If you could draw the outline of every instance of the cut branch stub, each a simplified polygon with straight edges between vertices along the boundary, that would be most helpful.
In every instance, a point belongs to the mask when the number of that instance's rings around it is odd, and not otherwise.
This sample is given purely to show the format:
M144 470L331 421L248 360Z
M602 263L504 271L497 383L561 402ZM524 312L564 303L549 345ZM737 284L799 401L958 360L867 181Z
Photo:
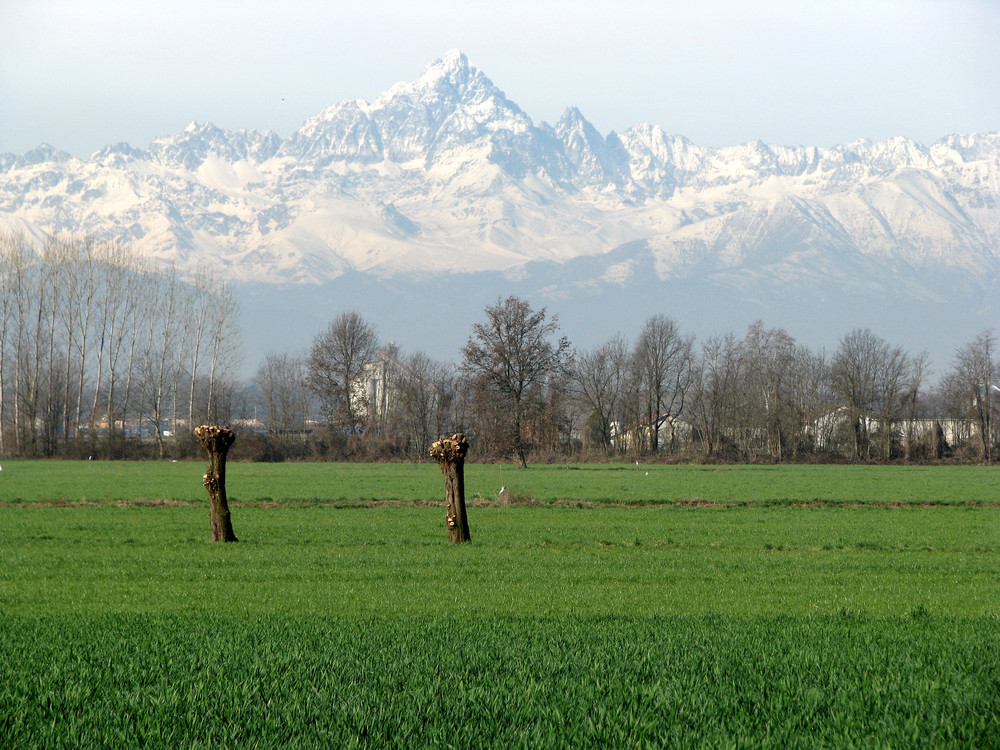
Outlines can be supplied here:
M447 512L446 523L450 541L454 543L471 541L465 503L464 488L464 461L469 445L463 434L457 433L450 438L445 438L437 441L430 447L430 455L437 460L444 476L445 483Z
M469 445L463 434L457 433L450 438L445 438L437 441L431 446L430 455L440 461L450 462L458 460L463 462L468 450Z
M212 425L203 425L195 428L194 433L196 437L206 449L209 460L208 470L204 477L204 485L209 494L210 508L211 537L212 541L234 542L238 541L233 531L225 486L225 467L228 450L235 440L235 435L230 428Z

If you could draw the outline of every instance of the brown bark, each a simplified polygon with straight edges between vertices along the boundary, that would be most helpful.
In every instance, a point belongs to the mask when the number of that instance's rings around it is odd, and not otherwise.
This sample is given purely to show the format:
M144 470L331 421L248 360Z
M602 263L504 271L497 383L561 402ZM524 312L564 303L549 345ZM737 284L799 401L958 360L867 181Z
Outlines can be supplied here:
M446 521L450 543L458 543L471 541L466 511L464 488L464 461L469 445L463 434L457 433L450 438L445 438L435 442L430 449L430 455L437 460L444 476L447 512Z
M225 468L227 452L235 439L235 435L229 428L209 425L202 425L194 429L195 435L205 448L209 458L208 472L204 475L204 485L209 493L211 536L211 541L234 542L238 541L233 531L225 486Z

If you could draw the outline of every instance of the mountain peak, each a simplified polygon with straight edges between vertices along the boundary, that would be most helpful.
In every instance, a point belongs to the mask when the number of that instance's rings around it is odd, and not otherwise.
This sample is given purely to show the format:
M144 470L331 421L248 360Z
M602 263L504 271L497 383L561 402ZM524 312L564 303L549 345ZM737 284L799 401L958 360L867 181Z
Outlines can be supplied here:
M70 154L60 150L47 143L42 143L37 147L23 154L18 161L18 166L22 165L26 166L48 162L61 163L69 161L75 158Z
M458 49L452 49L441 58L435 60L426 66L419 78L414 81L399 82L388 89L373 102L372 108L376 109L398 100L430 102L447 101L461 101L466 99L499 94L491 80L470 62L467 56Z
M582 122L586 120L577 106L568 106L564 111L558 123L570 124L574 124Z
M439 59L427 66L429 68L438 65L445 68L454 70L465 69L469 68L469 61L466 55L459 48L453 48L447 52Z

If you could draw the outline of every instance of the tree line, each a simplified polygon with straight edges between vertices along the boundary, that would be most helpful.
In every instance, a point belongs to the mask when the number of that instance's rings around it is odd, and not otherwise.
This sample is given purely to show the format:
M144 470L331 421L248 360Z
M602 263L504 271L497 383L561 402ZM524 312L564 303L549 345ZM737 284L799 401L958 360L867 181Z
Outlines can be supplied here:
M864 328L845 333L834 352L812 350L781 329L755 322L741 335L729 333L698 341L664 313L644 320L633 341L618 335L590 349L575 349L559 330L558 317L513 295L486 307L453 365L381 341L374 326L356 311L342 312L315 336L307 352L274 352L263 359L249 383L235 379L242 351L235 296L207 271L187 278L137 257L122 243L50 238L36 244L13 234L0 239L0 455L183 456L198 448L190 432L200 423L231 424L240 436L233 456L261 460L423 458L434 439L460 432L468 436L477 457L517 460L606 459L665 457L706 461L911 460L994 460L1000 440L1000 364L995 333L987 329L958 348L949 369L933 383L927 355L910 353Z
M845 334L834 352L816 351L797 343L785 330L754 322L741 337L731 333L698 342L667 315L650 316L631 342L618 335L591 349L574 349L559 329L557 318L515 296L486 307L482 321L474 324L455 368L418 353L403 357L395 345L381 346L374 327L356 312L341 313L316 339L306 356L272 355L259 369L256 378L271 436L308 434L309 399L316 398L322 419L314 428L314 454L339 457L422 456L431 440L457 431L468 435L479 457L510 458L525 466L530 455L537 459L659 457L712 461L909 460L993 460L1000 437L997 419L1000 371L994 332L986 330L958 349L949 372L932 384L927 354L911 354L864 328Z
M122 243L50 237L36 243L19 234L0 235L0 455L120 457L127 455L165 456L168 448L175 451L178 434L193 444L190 425L230 419L238 384L233 376L242 350L238 328L238 307L233 292L207 272L182 279L176 270L158 268Z

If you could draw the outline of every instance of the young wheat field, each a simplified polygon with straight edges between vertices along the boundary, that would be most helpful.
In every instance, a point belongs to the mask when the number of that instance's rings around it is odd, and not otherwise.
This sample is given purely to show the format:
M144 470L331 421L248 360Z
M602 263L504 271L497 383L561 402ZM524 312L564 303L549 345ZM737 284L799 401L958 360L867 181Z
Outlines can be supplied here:
M1000 741L1000 477L994 467L693 467L616 465L530 468L469 464L465 471L472 545L447 544L441 473L435 464L230 464L227 479L237 544L210 543L203 463L4 462L0 471L0 747L359 747L878 746L991 747Z

